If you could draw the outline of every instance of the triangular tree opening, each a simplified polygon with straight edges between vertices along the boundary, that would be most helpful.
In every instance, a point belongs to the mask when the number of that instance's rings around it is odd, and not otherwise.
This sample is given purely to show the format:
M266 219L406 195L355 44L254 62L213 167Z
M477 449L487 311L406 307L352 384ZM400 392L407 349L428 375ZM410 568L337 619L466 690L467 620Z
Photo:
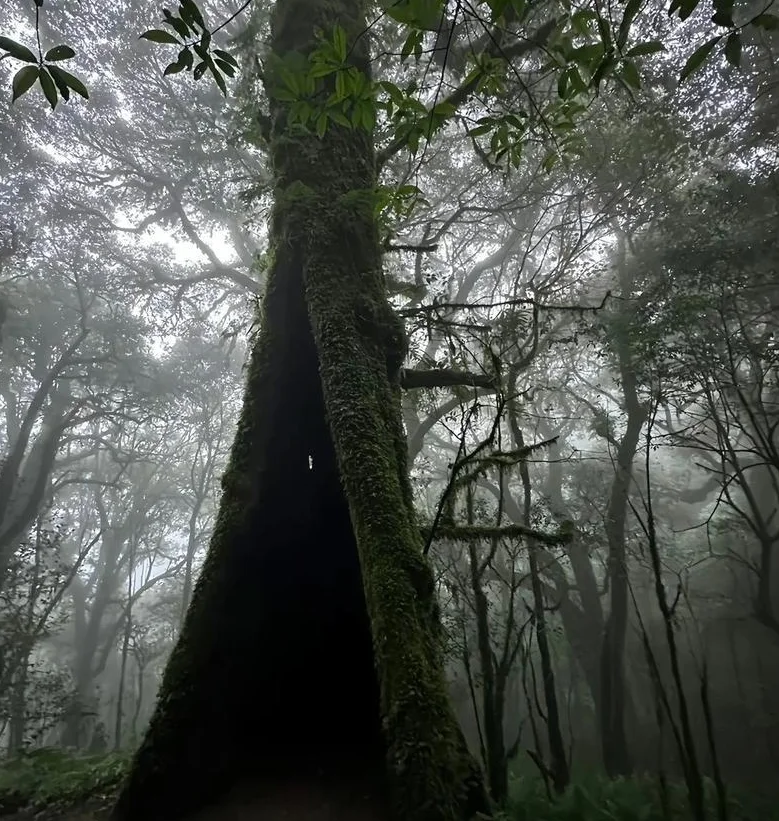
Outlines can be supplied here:
M217 527L181 638L166 672L158 709L134 771L144 782L128 786L118 808L119 817L172 818L217 796L243 778L260 778L275 783L286 778L360 778L383 772L386 752L381 733L379 694L357 548L325 414L317 357L304 301L301 264L294 254L288 265L274 269L266 298L262 333L253 350L249 368L246 400L229 468ZM178 781L183 791L169 788Z

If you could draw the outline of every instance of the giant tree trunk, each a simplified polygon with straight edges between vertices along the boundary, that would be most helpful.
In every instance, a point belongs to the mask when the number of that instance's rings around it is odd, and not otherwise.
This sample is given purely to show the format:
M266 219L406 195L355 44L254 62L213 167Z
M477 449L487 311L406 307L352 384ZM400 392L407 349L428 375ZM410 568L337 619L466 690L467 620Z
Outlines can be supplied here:
M384 817L384 804L402 821L459 821L486 807L481 777L467 749L447 697L432 574L422 556L408 478L397 381L405 347L404 331L389 307L384 290L379 239L371 197L377 183L372 138L366 132L330 126L323 139L287 128L285 104L271 99L271 155L276 183L271 235L273 257L259 334L251 353L244 404L227 471L215 531L180 637L166 669L156 710L114 814L119 821L173 821L218 798L237 780L250 780L258 797L257 818L278 814L279 784L300 784L289 795L368 784L377 791L375 818ZM312 48L316 26L328 31L337 22L349 35L353 63L369 72L363 8L357 0L277 0L271 48L275 57ZM263 789L274 803L261 806ZM272 59L266 84L273 84Z

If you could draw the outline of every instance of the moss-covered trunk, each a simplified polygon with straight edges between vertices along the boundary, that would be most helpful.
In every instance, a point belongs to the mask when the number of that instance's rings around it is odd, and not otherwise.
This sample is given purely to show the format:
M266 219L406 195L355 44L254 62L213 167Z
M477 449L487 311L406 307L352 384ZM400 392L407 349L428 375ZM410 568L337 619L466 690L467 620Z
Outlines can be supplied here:
M404 821L459 821L486 807L481 777L467 750L446 693L433 579L421 552L408 479L397 380L405 348L403 328L388 306L382 275L380 245L371 196L376 184L373 142L368 132L330 126L323 138L287 127L285 103L272 100L270 145L276 185L270 232L273 258L259 335L251 354L244 405L227 470L215 533L179 640L166 669L157 709L113 816L121 821L171 821L217 798L236 780L277 782L283 778L379 772L395 816ZM363 5L358 0L278 0L275 10L271 50L276 57L313 47L315 30L339 25L349 34L351 60L366 74L369 70ZM273 59L266 83L273 84Z

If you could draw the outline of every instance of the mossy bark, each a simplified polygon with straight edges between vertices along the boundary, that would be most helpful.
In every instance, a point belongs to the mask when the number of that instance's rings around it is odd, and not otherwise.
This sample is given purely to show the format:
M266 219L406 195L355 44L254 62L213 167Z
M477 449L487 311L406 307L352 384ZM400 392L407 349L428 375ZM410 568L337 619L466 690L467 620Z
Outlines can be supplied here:
M444 678L440 629L433 576L422 554L407 468L407 449L401 418L398 379L407 344L403 327L388 304L381 265L381 248L371 196L377 185L372 134L331 125L322 139L288 133L284 104L272 105L274 167L278 186L276 237L281 246L302 250L305 297L317 350L326 413L358 549L378 671L390 788L397 817L406 821L455 821L486 809L481 774L470 756L450 704ZM336 23L347 32L352 62L367 75L369 67L364 4L357 0L281 0L277 3L272 48L275 54L310 48L317 27L329 32Z
M219 798L233 784L247 778L277 780L291 774L305 776L323 769L359 769L381 761L384 751L378 714L378 688L372 661L371 640L354 541L324 415L316 356L304 303L299 253L290 249L270 274L260 332L249 361L244 403L227 470L215 530L180 636L165 670L157 706L113 815L123 821L173 821Z
M377 185L372 134L330 124L323 138L288 127L286 105L273 98L273 59L266 77L271 99L271 154L276 184L270 234L273 256L259 337L252 351L243 410L225 478L217 525L180 639L166 669L158 706L114 815L120 821L175 819L214 799L240 777L278 779L291 774L380 770L395 816L404 821L462 821L487 808L481 775L467 748L447 696L433 577L424 559L413 509L399 399L398 374L405 350L404 329L387 302L372 195ZM317 28L327 31L336 23L347 32L352 63L369 73L364 7L359 0L277 0L270 51L276 57L312 49Z

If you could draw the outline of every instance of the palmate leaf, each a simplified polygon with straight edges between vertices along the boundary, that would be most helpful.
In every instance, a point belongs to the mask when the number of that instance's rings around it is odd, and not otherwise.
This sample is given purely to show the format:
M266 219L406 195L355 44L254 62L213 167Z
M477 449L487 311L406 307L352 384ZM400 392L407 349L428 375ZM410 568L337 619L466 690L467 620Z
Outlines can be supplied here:
M18 71L14 76L12 83L12 103L24 94L34 85L38 78L39 74L39 70L37 66L25 66Z
M59 61L69 59L75 57L75 51L70 46L64 45L60 45L48 50L44 56L44 61Z
M239 65L236 59L228 52L221 49L214 49L213 51L215 56L228 63L237 69Z
M173 15L171 13L168 9L163 9L163 13L165 17L163 24L169 25L183 38L187 38L190 34L190 29L184 20Z
M140 34L139 39L145 39L151 42L163 44L168 44L179 45L180 43L176 37L167 31L156 29L152 29Z
M231 78L235 77L235 67L225 61L218 58L215 58L214 62L224 74Z
M58 95L56 85L52 77L46 67L41 67L39 71L39 81L44 94L53 111L55 109L58 101Z
M0 36L0 49L8 52L11 56L24 62L37 63L37 58L31 50L25 46L9 38Z
M50 65L46 67L51 74L58 87L65 86L73 91L85 99L89 99L89 94L87 88L81 80L72 74L57 66Z
M208 67L223 95L223 96L227 96L227 90L224 78L209 55L209 57L206 63Z
M721 39L721 36L716 36L705 43L694 52L687 61L680 75L680 83L685 80L701 67L713 49Z

